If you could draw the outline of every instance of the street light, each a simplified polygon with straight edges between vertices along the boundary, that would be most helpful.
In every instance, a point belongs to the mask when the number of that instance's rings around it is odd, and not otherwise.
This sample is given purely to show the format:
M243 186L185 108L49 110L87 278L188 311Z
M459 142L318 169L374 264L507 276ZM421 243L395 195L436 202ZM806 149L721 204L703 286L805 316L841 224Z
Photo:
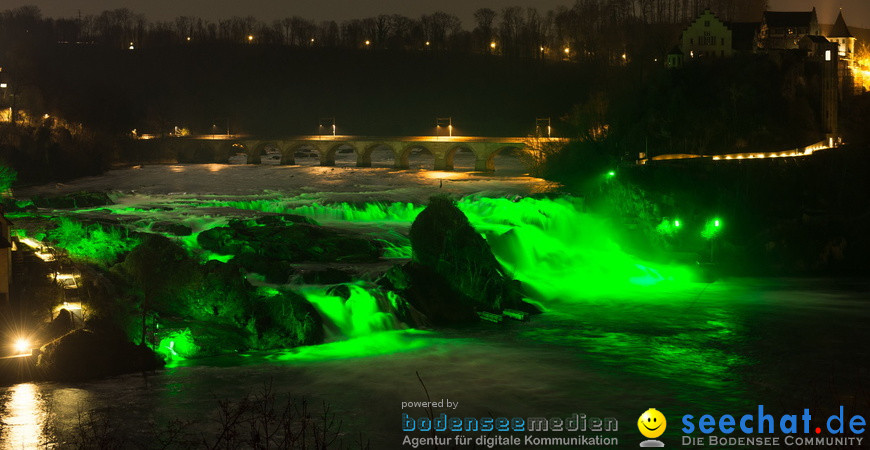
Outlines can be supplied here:
M452 137L452 132L453 128L452 123L452 117L445 118L436 118L436 136L439 136L439 131L441 127L446 125L448 132L448 136Z
M331 128L332 136L336 136L336 123L334 117L327 118L322 118L319 120L318 133L323 134L324 127L328 127Z
M497 45L494 41L490 43L490 47L493 51L495 50Z
M542 136L542 130L546 126L547 136L550 139L552 130L551 125L551 118L547 117L548 118L536 118L536 136Z
M254 37L253 35L248 35L247 38L249 43L253 41Z

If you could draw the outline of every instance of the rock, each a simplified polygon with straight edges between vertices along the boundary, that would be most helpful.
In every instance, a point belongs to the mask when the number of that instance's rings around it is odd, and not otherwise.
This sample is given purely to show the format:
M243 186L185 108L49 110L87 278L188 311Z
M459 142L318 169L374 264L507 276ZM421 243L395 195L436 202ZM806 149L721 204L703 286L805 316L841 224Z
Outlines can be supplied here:
M440 326L461 324L474 322L478 320L473 298L455 289L447 279L430 267L411 262L401 266L395 266L382 277L379 284L384 287L400 294L400 299L396 307L398 317L404 322L415 327Z
M69 310L61 309L56 317L49 323L42 325L36 335L39 337L39 342L47 342L58 338L70 332L74 327L73 317Z
M297 271L290 262L270 258L263 256L259 256L252 253L245 253L234 257L231 262L239 265L244 268L246 272L252 272L263 276L266 282L273 284L287 284L297 272Z
M317 270L307 270L300 272L298 278L301 284L332 284L347 283L352 281L353 277L351 273L343 270L329 267Z
M253 329L255 341L253 347L261 349L294 347L298 346L321 344L324 340L324 332L322 319L314 307L301 295L291 292L282 292L277 296L259 298L253 307Z
M115 333L99 332L80 328L46 344L41 348L36 367L45 378L56 380L79 380L102 377L140 371L148 371L160 368L164 362L149 348L133 344Z
M250 255L294 262L369 262L378 260L382 253L381 244L375 241L306 222L294 222L290 215L262 217L256 220L231 220L227 226L214 228L203 232L198 235L197 241L202 248L221 254L239 256Z
M115 204L105 192L89 192L83 191L60 196L51 197L33 196L32 201L35 206L42 208L63 209L92 207L110 205Z
M192 228L188 226L182 224L171 222L157 222L152 225L150 230L155 233L163 233L175 236L188 236L192 234Z
M402 267L403 274L392 271L384 279L400 291L415 308L427 315L435 323L451 323L468 321L478 310L499 313L506 308L529 312L539 312L536 308L522 300L520 283L506 275L484 239L471 225L466 217L448 197L432 197L428 206L418 216L411 226L410 239L413 251L412 262Z

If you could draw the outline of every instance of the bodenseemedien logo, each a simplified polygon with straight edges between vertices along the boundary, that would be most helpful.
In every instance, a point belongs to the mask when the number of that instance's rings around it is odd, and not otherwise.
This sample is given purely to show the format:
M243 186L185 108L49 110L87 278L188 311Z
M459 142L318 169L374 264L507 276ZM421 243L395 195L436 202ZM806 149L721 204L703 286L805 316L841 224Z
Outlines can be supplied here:
M654 408L649 408L638 418L638 428L641 434L648 439L640 443L640 447L664 447L664 443L656 439L664 433L667 424L665 416L659 411Z

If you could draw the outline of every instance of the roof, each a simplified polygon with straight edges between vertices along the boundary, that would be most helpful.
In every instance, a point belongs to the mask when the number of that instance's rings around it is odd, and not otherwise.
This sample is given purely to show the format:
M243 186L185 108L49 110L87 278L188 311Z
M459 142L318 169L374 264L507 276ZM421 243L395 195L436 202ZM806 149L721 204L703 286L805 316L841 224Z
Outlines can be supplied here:
M846 24L841 11L840 11L832 30L828 34L829 37L840 38L849 38L853 37L848 28Z
M823 44L830 43L825 37L816 35L808 35L804 37L815 43Z
M763 16L766 24L770 27L782 28L783 27L809 27L815 14L815 10L808 12L787 12L765 11Z
M756 37L760 24L759 22L726 22L726 26L732 31L732 46L734 50L743 51L751 51L754 46Z

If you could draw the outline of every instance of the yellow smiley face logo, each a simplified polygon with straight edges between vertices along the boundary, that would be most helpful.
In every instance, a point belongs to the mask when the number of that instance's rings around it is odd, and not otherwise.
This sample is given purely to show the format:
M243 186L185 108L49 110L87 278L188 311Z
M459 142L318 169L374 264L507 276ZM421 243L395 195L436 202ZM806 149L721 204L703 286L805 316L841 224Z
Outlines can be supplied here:
M638 420L638 428L641 434L649 439L653 439L657 438L663 434L666 428L666 420L664 415L659 411L653 408L650 408L641 415Z

